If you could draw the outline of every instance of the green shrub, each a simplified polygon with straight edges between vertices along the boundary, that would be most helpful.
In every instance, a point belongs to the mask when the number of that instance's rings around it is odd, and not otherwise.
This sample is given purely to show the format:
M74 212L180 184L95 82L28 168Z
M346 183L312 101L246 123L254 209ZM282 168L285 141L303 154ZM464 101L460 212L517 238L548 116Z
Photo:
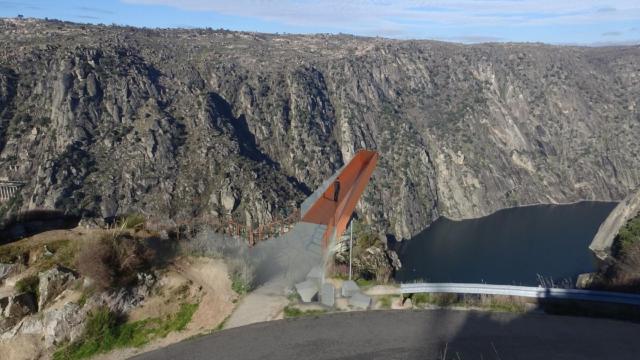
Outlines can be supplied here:
M392 301L391 297L387 295L388 296L384 296L379 299L380 307L384 309L388 309L391 308Z
M629 251L629 249L633 247L633 245L640 242L640 215L627 222L624 227L621 228L615 240L614 245L614 255L620 257Z
M416 306L427 304L430 302L429 294L425 293L416 293L418 294L414 294L411 296L412 302L412 304Z

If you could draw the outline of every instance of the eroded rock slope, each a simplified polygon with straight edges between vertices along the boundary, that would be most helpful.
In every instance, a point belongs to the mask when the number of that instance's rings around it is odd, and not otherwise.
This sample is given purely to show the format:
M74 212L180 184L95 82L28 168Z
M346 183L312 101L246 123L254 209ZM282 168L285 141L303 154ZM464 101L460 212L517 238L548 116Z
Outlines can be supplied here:
M459 219L484 215L501 208L525 204L567 202L579 200L619 200L640 184L640 47L579 48L528 44L488 44L468 46L428 41L403 41L343 36L284 36L208 30L151 30L122 27L90 26L56 22L3 20L0 25L0 171L5 177L26 181L18 197L4 204L3 209L56 208L90 217L108 217L127 212L141 212L153 217L178 219L208 214L261 224L294 206L361 148L380 150L382 159L358 209L366 218L400 238L407 238L423 229L440 214Z

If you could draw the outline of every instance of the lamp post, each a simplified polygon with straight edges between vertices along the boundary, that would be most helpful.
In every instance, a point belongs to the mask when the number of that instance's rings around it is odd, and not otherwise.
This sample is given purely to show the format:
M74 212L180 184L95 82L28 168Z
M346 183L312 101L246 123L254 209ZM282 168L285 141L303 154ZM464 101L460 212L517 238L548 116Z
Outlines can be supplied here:
M352 280L352 252L353 232L353 218L350 223L350 233L349 252L349 280Z

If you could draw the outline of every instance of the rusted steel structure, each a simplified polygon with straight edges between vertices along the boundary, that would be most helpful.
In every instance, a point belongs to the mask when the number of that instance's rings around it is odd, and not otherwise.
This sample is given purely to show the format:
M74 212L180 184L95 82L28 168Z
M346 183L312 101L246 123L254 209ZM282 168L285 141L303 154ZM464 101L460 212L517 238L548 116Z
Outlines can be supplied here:
M329 179L301 205L301 221L317 224L326 225L327 227L323 236L323 248L326 250L332 238L337 238L345 231L353 212L376 167L379 155L376 151L360 150L355 155L350 162Z

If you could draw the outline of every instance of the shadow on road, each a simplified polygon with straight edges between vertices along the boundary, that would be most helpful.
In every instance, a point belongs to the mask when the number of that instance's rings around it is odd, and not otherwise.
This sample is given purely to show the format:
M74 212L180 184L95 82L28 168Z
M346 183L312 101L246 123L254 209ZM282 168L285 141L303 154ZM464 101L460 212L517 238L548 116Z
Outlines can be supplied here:
M471 359L636 359L640 351L640 342L636 341L640 330L640 324L612 320L535 314L519 315L515 314L444 310L420 311L399 311L398 310L342 313L302 319L274 321L235 328L181 343L140 356L136 359L354 359L454 359L458 360Z

